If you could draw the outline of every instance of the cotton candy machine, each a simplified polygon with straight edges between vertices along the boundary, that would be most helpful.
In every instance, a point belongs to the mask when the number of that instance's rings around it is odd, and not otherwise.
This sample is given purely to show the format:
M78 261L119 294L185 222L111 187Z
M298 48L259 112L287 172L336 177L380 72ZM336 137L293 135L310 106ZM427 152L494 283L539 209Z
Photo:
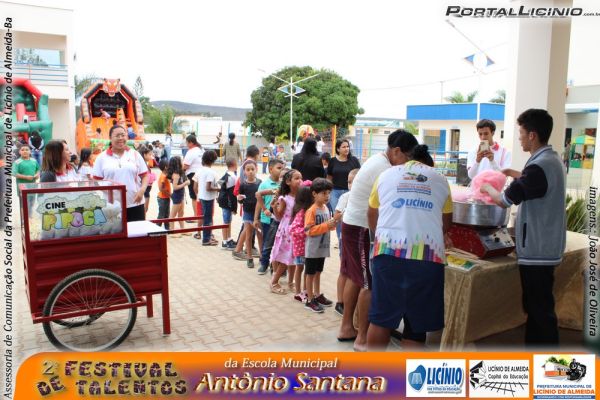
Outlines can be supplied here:
M482 259L506 255L514 251L515 245L506 227L509 217L508 209L502 208L496 205L488 204L475 200L467 200L463 201L453 201L453 225L448 233L453 243L453 247L473 254Z

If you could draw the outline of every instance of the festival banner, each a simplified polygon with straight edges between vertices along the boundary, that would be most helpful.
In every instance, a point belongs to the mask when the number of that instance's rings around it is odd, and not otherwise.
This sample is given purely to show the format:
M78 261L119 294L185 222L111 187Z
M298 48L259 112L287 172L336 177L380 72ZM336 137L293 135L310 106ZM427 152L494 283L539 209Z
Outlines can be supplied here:
M15 398L22 399L159 399L230 398L293 398L299 396L309 396L314 399L352 397L388 399L415 398L528 398L551 399L595 399L597 360L594 355L578 354L487 353L483 352L463 353L333 353L329 352L281 353L258 352L254 353L157 353L141 352L136 353L40 353L29 358L21 366L17 375Z

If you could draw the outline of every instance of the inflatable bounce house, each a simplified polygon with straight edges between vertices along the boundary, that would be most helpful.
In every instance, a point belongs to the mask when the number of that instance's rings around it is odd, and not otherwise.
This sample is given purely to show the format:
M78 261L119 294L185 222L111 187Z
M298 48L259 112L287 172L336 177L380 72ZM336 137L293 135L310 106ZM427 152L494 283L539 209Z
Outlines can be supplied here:
M31 133L36 131L40 134L45 144L52 139L52 130L53 124L49 117L48 102L48 96L44 94L28 80L24 78L13 78L10 84L12 96L12 105L5 104L6 93L8 85L4 78L0 76L0 115L4 116L11 109L11 117L13 122L12 127L12 131L13 135L18 136L14 140L23 140L27 142ZM2 122L0 143L4 148L5 134L5 127Z
M120 79L104 79L103 82L92 85L83 95L81 101L80 117L77 122L76 136L78 149L86 147L90 148L100 146L105 147L109 142L109 130L116 123L126 128L129 132L129 139L128 143L131 147L137 141L143 141L144 137L143 116L142 107L140 102L125 85L120 84Z

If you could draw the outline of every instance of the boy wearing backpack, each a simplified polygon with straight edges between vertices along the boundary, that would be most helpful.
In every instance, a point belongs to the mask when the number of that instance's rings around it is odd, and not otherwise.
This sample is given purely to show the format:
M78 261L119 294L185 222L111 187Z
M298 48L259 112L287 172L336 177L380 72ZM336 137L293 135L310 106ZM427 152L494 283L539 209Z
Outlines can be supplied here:
M222 249L232 251L235 249L236 243L231 236L231 229L230 225L232 220L232 214L237 214L237 199L234 193L234 189L236 182L237 160L233 157L226 159L227 172L223 175L219 181L220 185L220 189L217 201L222 210L223 216L223 224L229 224L228 228L222 228L222 236L223 238L221 246Z

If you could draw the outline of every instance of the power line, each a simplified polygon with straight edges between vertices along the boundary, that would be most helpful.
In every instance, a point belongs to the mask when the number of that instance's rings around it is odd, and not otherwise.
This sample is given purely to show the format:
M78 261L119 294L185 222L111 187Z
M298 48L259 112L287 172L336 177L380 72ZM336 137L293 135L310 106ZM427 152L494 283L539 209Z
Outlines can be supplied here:
M375 88L361 88L361 91L366 91L389 90L395 90L408 88L413 87L427 86L437 84L454 81L466 79L474 77L474 74L458 77L446 79L427 82L421 83L410 84L398 86L383 87ZM487 75L499 72L506 71L508 68L499 69L492 71L488 72Z

